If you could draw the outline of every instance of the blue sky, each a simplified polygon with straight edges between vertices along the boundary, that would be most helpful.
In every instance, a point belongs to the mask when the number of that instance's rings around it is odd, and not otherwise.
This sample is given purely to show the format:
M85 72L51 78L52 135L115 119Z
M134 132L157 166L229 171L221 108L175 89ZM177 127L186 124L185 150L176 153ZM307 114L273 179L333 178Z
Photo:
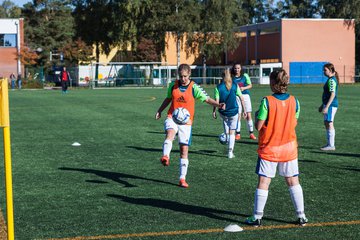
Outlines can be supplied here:
M11 0L12 2L21 7L26 3L31 2L33 1L31 0Z

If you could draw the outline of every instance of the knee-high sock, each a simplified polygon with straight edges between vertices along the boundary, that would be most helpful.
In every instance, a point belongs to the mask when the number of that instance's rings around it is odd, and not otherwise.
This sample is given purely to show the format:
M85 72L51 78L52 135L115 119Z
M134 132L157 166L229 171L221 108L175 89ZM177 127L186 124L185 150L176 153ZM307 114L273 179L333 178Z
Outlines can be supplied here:
M163 144L163 155L165 155L169 157L170 157L170 153L172 149L172 141L170 140L165 140Z
M289 190L291 198L292 201L296 212L297 217L301 218L305 217L304 208L304 203L303 192L302 188L300 184L297 185L289 187Z
M238 119L237 129L236 130L236 134L239 134L241 131L241 117L240 117ZM240 116L240 113L239 115Z
M267 201L268 195L268 190L258 189L257 188L255 194L254 211L254 217L258 219L261 219L263 216L265 206Z
M253 120L249 120L248 122L247 120L247 124L249 132L252 133L254 131L253 124Z
M234 134L230 134L229 137L229 138L228 152L233 152L235 143L235 136Z
M332 130L327 130L328 141L328 145L332 147L336 146L335 145L335 129L330 129Z
M180 172L180 179L186 179L187 171L189 162L188 159L186 159L180 158L180 164L179 168Z

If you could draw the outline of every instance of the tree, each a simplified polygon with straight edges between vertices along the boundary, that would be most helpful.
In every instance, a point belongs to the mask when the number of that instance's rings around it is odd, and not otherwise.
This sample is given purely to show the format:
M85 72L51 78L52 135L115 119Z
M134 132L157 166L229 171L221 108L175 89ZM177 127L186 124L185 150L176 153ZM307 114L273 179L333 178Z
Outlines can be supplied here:
M33 50L41 48L42 50L37 64L48 66L53 64L49 62L49 55L50 51L54 52L56 51L61 52L65 46L71 42L74 35L74 24L71 12L72 10L69 5L69 1L51 0L34 0L33 3L29 3L25 4L22 13L24 17L25 25L24 23L25 37L25 41L29 48ZM53 59L55 63L59 63L60 59Z
M195 21L188 33L187 49L191 52L194 52L198 48L201 56L202 56L203 66L203 78L206 74L206 60L209 58L220 59L220 55L225 52L233 50L239 45L239 37L234 32L234 28L243 24L244 22L244 14L239 1L227 0L222 1L210 0L205 1L196 1L196 5L194 14L199 13L196 15L192 15Z
M93 60L94 60L92 56L93 50L92 46L87 44L79 38L70 42L62 48L63 54L64 52L64 58L74 65L78 64L80 62L85 63L89 63Z
M281 0L277 2L276 7L274 10L275 15L276 15L280 18L311 18L316 17L316 15L318 11L317 4L317 0Z
M159 61L158 54L156 51L156 47L153 41L149 39L142 37L139 42L136 49L135 54L136 61L153 62Z
M16 18L20 17L21 13L21 8L17 7L12 1L8 0L4 0L0 6L0 18Z
M122 41L121 37L122 29L127 27L128 22L118 21L123 18L124 13L120 12L119 6L123 6L123 1L99 0L74 0L73 3L75 7L74 13L77 36L81 38L88 46L95 46L95 61L99 62L100 53L109 54L113 46ZM95 78L98 79L98 63L96 66ZM123 22L126 26L120 26ZM127 29L131 32L131 29Z
M274 10L272 6L275 2L272 0L243 0L242 3L241 7L244 11L244 14L248 20L246 22L250 24L253 24L263 22L274 19Z

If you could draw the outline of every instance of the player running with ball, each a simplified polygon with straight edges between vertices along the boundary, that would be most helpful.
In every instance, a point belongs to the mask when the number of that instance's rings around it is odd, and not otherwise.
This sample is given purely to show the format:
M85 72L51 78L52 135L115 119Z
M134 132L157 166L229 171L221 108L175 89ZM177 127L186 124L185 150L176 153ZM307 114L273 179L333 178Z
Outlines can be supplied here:
M164 125L166 136L163 145L163 155L160 160L164 166L168 166L170 162L170 153L172 149L172 143L177 133L180 149L180 169L179 186L186 188L190 185L186 182L186 177L189 163L188 156L188 150L191 143L192 124L194 119L195 107L195 99L198 99L211 105L225 110L225 103L218 104L214 99L210 98L202 88L190 79L191 73L191 69L189 65L185 64L181 64L178 69L180 79L173 82L169 85L167 95L163 102L156 113L155 118L157 120L161 118L162 111L171 103ZM190 119L188 123L184 125L180 125L175 123L172 118L173 110L180 107L183 107L187 109L190 114Z
M234 158L235 156L233 152L235 144L235 132L237 128L239 116L238 117L239 108L237 98L238 97L240 98L240 102L242 106L243 112L243 117L246 118L247 114L246 109L244 104L244 100L240 89L238 85L233 82L231 77L230 70L226 69L224 73L224 77L223 82L218 85L215 89L215 97L214 97L217 102L224 103L226 104L226 109L218 109L223 122L224 133L226 134L226 138L228 143L228 158ZM217 118L216 113L216 108L214 106L213 112L213 116L215 119Z

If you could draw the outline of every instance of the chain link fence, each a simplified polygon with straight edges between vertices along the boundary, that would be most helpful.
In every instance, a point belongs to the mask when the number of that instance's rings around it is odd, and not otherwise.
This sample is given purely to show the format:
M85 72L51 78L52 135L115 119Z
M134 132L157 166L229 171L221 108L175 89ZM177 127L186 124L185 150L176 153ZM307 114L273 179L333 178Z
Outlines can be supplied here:
M166 87L170 82L176 80L177 72L176 66L159 67L152 70L151 74L146 76L142 73L138 72L132 76L119 75L115 77L103 73L101 78L95 80L90 70L84 75L84 71L80 65L75 67L67 67L71 77L70 83L71 87L100 88L127 87ZM60 78L61 67L54 67L47 69L40 67L26 67L21 77L22 88L60 88L61 85ZM223 70L228 66L208 66L206 69L206 77L202 77L204 72L202 66L192 66L192 73L191 78L197 83L201 85L214 85L221 82ZM250 66L243 66L243 71L249 74L253 84L268 84L270 72L280 68L279 66L269 67L270 66L252 65ZM352 71L347 71L351 66L335 66L339 76L339 83L356 83L360 82L360 65L355 66ZM322 73L322 69L317 69L318 75L308 74L294 75L289 71L290 78L293 83L301 84L322 83L327 79ZM10 74L13 73L13 69L5 69L2 66L0 73L0 77L7 78L9 82L9 89L11 86ZM15 84L16 89L19 86L17 78ZM16 79L19 75L15 72Z

